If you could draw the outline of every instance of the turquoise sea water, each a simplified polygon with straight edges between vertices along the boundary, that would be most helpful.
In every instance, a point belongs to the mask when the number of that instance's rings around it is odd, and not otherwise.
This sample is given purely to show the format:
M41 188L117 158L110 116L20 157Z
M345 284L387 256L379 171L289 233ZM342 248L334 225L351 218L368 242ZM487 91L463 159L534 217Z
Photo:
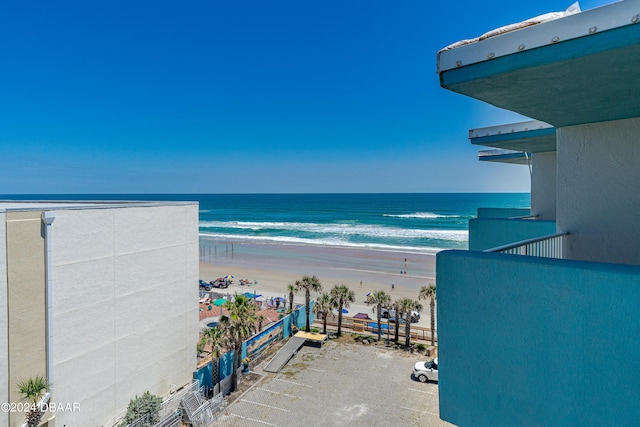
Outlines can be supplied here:
M476 216L478 207L511 208L529 207L529 193L434 193L430 194L211 194L113 195L50 195L0 196L5 199L30 199L55 200L60 199L159 200L198 201L199 205L200 236L211 241L247 243L256 242L396 250L405 251L435 251L443 249L466 249L468 242L468 220Z
M476 216L478 207L529 207L529 194L329 194L295 195L277 195L214 195L200 196L200 234L217 240L236 241L259 240L272 242L404 250L436 250L468 247L468 220Z

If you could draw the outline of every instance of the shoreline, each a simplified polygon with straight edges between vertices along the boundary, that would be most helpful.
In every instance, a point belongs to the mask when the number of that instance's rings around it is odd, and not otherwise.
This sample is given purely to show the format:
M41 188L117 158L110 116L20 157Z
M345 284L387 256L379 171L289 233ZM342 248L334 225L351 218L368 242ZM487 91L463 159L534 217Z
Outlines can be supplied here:
M354 291L355 301L349 309L348 317L360 313L367 313L374 320L373 307L367 306L364 302L367 292L386 291L393 300L406 297L417 300L419 288L424 285L435 284L435 254L420 254L395 251L333 247L234 242L232 251L222 250L227 243L219 243L220 249L213 257L203 253L201 245L200 268L200 278L208 282L229 274L235 276L233 283L229 288L220 291L224 293L235 293L254 292L267 298L288 296L287 285L301 279L303 275L316 275L323 286L323 292L328 292L337 284L344 284ZM430 327L429 301L421 300L423 308L418 326ZM304 303L304 294L298 293L294 296L294 303ZM258 283L247 286L238 284L241 278ZM311 294L313 300L319 294ZM399 273L406 271L406 275Z
M343 249L362 250L367 250L383 252L397 252L411 254L429 254L434 255L440 251L451 249L462 249L468 246L468 240L464 240L465 245L460 246L442 247L433 247L401 246L396 245L367 243L352 244L348 244L344 242L333 242L310 239L296 238L292 237L286 238L272 238L251 236L231 235L219 235L200 232L199 237L201 243L217 245L244 245L248 244L261 245L271 245L294 246Z

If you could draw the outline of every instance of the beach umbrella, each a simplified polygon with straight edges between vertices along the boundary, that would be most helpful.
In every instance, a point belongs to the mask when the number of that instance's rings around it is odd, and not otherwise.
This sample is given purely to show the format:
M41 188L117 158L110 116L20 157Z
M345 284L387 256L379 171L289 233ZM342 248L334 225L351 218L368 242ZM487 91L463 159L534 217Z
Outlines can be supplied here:
M246 292L241 295L245 296L247 298L251 299L255 297L255 294L250 292Z
M373 297L371 298L375 298L376 295L375 292L370 292L366 294L367 299L368 298Z
M215 306L219 306L220 308L220 316L222 316L222 306L226 301L227 303L226 299L222 298L219 298L215 300L214 299L213 303Z
M234 276L230 274L227 275L223 277L226 280L232 279L236 276Z
M343 308L342 311L343 314L347 314L348 312L348 310Z

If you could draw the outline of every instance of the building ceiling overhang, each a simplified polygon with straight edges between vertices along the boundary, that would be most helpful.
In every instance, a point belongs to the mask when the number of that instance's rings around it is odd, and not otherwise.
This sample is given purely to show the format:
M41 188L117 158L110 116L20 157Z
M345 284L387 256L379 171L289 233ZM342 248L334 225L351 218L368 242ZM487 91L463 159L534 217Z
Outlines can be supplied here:
M505 125L473 129L469 130L469 138L471 143L475 145L533 153L548 152L556 151L556 133L555 128L548 124L540 121L527 121Z
M442 87L549 124L557 128L561 127L636 117L640 117L640 98L637 94L640 86L640 2L627 0L514 31L440 52L438 56L438 70Z
M481 161L490 162L494 162L510 164L514 164L525 165L529 164L530 155L529 153L506 150L497 149L493 150L482 150L478 152L478 159Z

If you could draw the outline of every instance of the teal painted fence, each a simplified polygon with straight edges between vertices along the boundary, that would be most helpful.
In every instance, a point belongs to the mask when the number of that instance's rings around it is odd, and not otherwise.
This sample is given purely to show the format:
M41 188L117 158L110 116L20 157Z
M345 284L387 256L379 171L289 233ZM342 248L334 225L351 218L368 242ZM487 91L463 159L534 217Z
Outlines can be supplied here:
M467 251L444 251L437 255L440 414L443 419L461 427L530 426L634 426L640 424L640 360L637 340L640 335L640 267Z
M248 357L254 359L271 344L279 340L288 338L296 328L301 330L306 324L305 305L298 308L275 323L243 343L242 348L242 358ZM214 386L214 379L213 370L216 366L215 361L211 361L194 372L193 378L198 380L201 386L208 390ZM234 356L232 351L229 351L220 358L218 365L218 377L220 381L231 375L233 371L233 362ZM313 324L314 320L312 311L314 302L313 300L311 304L310 323Z

